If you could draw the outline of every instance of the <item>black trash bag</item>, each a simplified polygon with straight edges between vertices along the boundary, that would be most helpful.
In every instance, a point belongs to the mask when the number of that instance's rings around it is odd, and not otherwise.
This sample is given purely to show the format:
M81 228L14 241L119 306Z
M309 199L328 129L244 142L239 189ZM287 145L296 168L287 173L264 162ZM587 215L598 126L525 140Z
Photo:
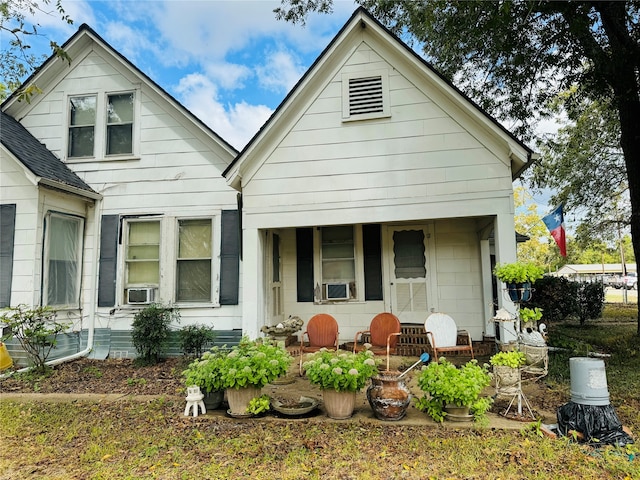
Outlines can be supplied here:
M571 430L582 433L586 442L593 445L599 445L606 444L610 445L623 446L634 443L633 438L624 431L621 423L611 404L602 406L594 405L585 405L572 402L570 402L558 408L557 412L558 428L559 435L568 436Z

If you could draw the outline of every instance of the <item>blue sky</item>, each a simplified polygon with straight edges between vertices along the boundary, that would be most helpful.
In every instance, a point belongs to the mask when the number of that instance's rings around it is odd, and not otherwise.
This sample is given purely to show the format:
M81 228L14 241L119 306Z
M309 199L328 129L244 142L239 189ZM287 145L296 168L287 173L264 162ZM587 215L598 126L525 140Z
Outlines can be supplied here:
M112 46L236 148L241 149L260 127L331 40L357 7L352 1L335 1L333 15L311 15L305 27L276 20L272 10L280 5L279 0L165 0L61 0L65 11L75 23L67 26L57 15L38 14L35 20L40 26L38 30L47 37L31 43L35 53L50 54L48 40L61 44L74 34L82 23L86 23Z

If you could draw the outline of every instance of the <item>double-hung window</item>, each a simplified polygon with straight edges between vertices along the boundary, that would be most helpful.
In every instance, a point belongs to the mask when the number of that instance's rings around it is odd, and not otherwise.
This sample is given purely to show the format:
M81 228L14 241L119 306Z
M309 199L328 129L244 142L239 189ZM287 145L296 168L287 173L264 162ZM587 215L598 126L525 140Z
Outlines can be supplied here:
M108 95L107 108L106 149L106 155L116 155L129 154L133 153L133 131L134 109L134 94L130 92L121 94Z
M69 103L69 127L68 150L68 157L72 158L89 157L94 156L95 126L96 128L96 107L97 99L95 95L90 96L81 96L71 97Z
M321 232L321 260L322 294L322 300L347 300L356 297L356 278L354 230L353 226L336 226L334 227L322 227Z
M125 270L125 288L146 287L153 287L158 288L160 281L160 220L152 221L131 221L127 223L127 242L125 260L126 265Z
M75 216L58 213L49 212L45 219L44 263L43 268L43 304L48 306L65 307L79 307L81 276L81 268L83 244L84 219Z
M211 302L212 288L212 220L208 219L178 219L178 240L176 274L176 302Z

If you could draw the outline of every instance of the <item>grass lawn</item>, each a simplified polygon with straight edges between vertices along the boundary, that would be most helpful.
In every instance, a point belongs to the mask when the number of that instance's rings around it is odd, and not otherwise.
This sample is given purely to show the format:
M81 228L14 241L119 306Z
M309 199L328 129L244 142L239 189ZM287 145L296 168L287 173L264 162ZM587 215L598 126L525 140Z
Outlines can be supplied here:
M102 403L77 401L61 403L30 402L24 403L2 399L0 394L0 479L243 479L573 479L640 479L640 445L635 444L622 448L608 446L594 447L576 443L569 438L551 439L542 435L536 424L523 424L522 431L453 429L438 425L429 428L353 421L329 422L312 419L287 421L249 420L203 417L193 418L175 414L184 407L163 398L145 402L122 401ZM608 306L602 319L580 326L571 322L549 326L551 343L570 350L550 355L550 373L544 382L569 389L568 357L595 351L612 355L605 359L611 401L623 424L630 427L637 442L640 430L640 347L633 312L621 306Z

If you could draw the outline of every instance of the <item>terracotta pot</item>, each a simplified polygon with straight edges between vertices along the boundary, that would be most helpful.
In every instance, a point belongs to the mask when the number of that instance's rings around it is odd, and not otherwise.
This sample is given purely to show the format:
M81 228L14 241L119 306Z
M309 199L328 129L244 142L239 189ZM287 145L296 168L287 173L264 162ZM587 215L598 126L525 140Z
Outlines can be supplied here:
M203 400L205 404L207 411L212 410L218 409L222 403L224 397L224 393L223 389L218 391L212 391L208 393L205 392L205 395Z
M327 416L333 419L347 419L351 417L355 408L356 392L338 392L334 390L323 390L323 400L324 406Z
M366 392L367 398L376 417L381 420L385 420L394 421L402 419L405 415L411 399L411 394L403 379L398 379L400 372L386 372L371 378L371 383Z
M254 398L261 396L262 389L257 387L249 386L250 387L236 388L232 388L226 389L227 399L229 406L229 412L234 415L246 415L249 402Z

